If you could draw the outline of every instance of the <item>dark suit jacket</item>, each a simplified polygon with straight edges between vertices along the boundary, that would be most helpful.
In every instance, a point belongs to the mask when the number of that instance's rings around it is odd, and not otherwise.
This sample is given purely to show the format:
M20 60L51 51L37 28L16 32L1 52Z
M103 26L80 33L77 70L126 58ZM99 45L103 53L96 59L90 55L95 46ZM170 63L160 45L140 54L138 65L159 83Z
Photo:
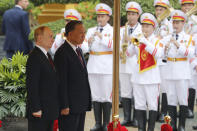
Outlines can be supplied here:
M17 51L24 52L25 54L29 53L30 49L31 51L33 47L33 43L32 42L28 40L28 38L30 31L28 13L25 11L24 11L18 7L13 7L15 8L10 9L5 12L3 16L2 31L5 35L6 36L3 49L6 51Z
M70 113L83 113L87 111L91 110L91 95L89 83L88 79L88 75L86 67L83 67L77 55L71 46L65 40L65 42L56 52L54 57L54 61L56 66L57 72L59 76L60 82L60 109L68 108L69 106L70 110ZM83 57L83 61L85 64L85 61ZM82 50L81 53L82 55Z
M55 70L53 68L45 54L37 47L35 47L29 55L26 66L26 79L27 95L27 116L29 119L33 119L32 113L41 110L43 114L42 117L43 120L53 120L57 118L59 113L58 84L58 77Z

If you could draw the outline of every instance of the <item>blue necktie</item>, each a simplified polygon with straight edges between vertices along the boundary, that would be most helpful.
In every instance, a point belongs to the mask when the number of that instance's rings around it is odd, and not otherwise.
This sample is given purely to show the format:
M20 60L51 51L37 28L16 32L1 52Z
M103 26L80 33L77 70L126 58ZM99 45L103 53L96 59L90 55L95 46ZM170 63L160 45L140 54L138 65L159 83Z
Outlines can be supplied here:
M134 33L133 32L133 28L130 28L129 31L130 34Z
M177 33L176 35L176 40L178 40L178 36L179 37Z
M103 30L103 29L101 26L100 30L100 34Z

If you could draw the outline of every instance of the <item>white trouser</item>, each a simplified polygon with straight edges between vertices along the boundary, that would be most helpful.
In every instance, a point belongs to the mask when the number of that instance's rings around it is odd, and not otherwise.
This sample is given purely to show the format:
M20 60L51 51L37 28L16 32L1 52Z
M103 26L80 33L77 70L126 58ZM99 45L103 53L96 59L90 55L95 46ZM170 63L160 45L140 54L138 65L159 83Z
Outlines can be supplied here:
M148 109L151 110L157 111L158 110L158 106L159 92L159 84L149 84L145 85L139 84L133 84L133 91L135 103L135 109L142 110L147 110L147 106L148 104Z
M193 87L193 89L197 90L197 76L196 74L193 78L194 84L192 87ZM197 91L196 90L196 92L197 92Z
M161 82L160 85L160 92L162 93L166 93L166 84L165 79L163 79L166 72L165 67L167 65L162 65L161 64L160 69Z
M112 100L112 75L108 74L110 75L104 74L106 75L102 74L89 74L89 80L91 91L92 97L92 101L103 102L111 102Z
M121 73L120 76L120 94L122 98L132 98L133 94L132 96L132 85L131 78L131 74Z
M197 85L197 75L195 74L196 75L192 75L191 79L189 81L189 88L195 89L196 91L197 87L196 89Z
M188 104L188 92L189 80L166 80L167 88L166 88L167 93L168 105L175 106L177 106L179 103L179 105L183 105L187 106Z
M166 85L167 87L166 80L162 79L160 85L160 92L162 93L166 93L167 92L166 89L167 88Z

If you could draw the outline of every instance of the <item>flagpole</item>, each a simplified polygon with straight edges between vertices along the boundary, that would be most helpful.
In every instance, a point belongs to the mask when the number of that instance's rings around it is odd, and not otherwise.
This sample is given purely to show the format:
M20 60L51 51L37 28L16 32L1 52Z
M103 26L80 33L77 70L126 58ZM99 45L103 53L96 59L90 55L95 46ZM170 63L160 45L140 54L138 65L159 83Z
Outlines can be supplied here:
M121 6L120 0L114 0L114 9L113 26L113 58L113 88L112 95L113 93L112 102L112 120L114 124L113 127L116 128L119 120L119 50L120 34L120 4Z

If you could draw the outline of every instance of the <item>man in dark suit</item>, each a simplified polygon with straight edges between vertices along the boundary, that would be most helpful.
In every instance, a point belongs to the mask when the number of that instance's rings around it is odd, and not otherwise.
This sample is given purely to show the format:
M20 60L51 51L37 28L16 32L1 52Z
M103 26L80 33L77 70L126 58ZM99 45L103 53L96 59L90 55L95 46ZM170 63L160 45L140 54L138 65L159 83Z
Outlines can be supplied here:
M35 34L34 34L36 45L35 47L29 55L29 57L27 61L26 70L26 77L27 97L27 109L28 127L28 131L52 131L53 127L53 122L58 118L59 112L58 85L58 81L54 64L52 59L50 55L47 51L51 48L53 41L53 36L52 32L49 28L45 26L42 26L35 30Z
M60 81L60 114L61 114L58 120L59 124L59 130L62 131L84 131L84 127L86 111L90 111L91 109L91 93L88 79L88 75L86 67L86 63L82 54L83 54L81 49L77 46L83 43L85 36L85 29L82 22L80 21L71 21L66 25L65 30L66 30L65 34L67 39L66 39L64 44L62 44L55 54L54 60L59 77Z
M6 51L6 55L9 59L10 58L18 51L25 53L23 54L28 54L33 47L33 43L32 42L28 40L28 38L30 31L28 13L22 9L26 9L29 3L28 0L15 0L16 5L15 6L15 7L6 11L3 16L2 31L5 35L6 36L3 49Z

